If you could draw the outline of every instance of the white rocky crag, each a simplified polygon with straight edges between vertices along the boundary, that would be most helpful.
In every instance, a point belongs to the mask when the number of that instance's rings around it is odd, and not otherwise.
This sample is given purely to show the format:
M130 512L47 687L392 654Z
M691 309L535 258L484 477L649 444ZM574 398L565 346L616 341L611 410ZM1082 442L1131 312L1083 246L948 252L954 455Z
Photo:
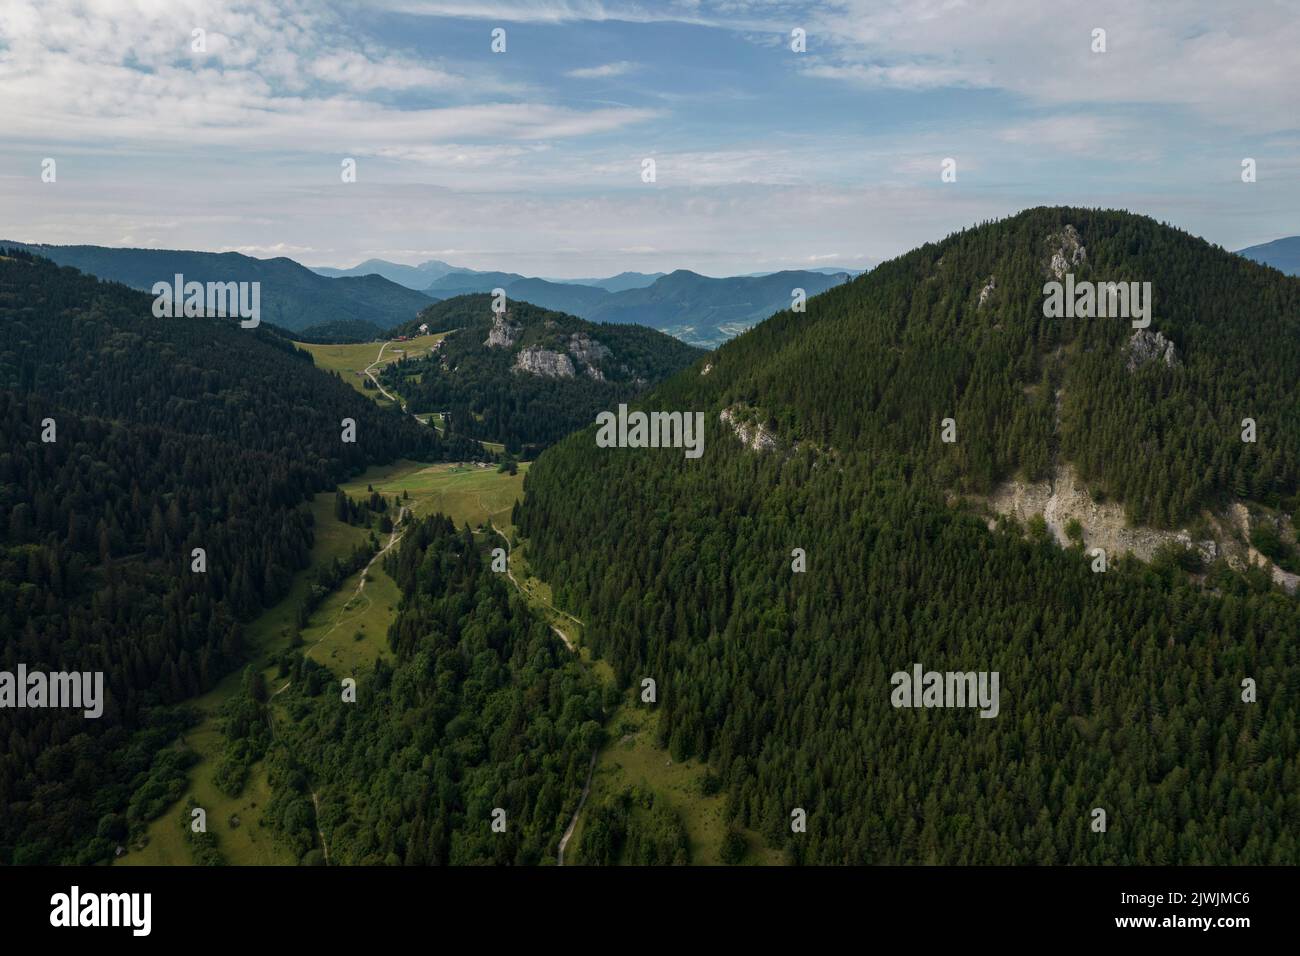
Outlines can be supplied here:
M609 348L597 341L592 339L585 333L578 332L571 334L568 345L568 351L574 358L584 365L591 366L602 361L612 354Z
M1075 265L1087 264L1086 248L1082 244L1076 229L1068 223L1061 232L1050 235L1046 241L1051 254L1047 270L1059 281Z
M989 296L996 290L995 277L990 276L987 283L981 290L979 295L978 306L983 308Z
M1128 343L1128 370L1132 371L1153 361L1162 361L1166 367L1174 367L1181 364L1177 356L1175 345L1160 332L1143 329L1135 332Z
M775 434L756 421L752 422L746 420L749 416L741 405L721 410L719 418L723 424L728 425L745 446L756 452L774 451L778 449L780 444Z
M1273 581L1294 595L1300 588L1300 576L1286 571L1274 565L1268 558L1249 543L1251 530L1262 521L1270 522L1285 541L1294 548L1296 544L1296 529L1286 521L1265 516L1259 518L1253 517L1247 505L1237 502L1230 506L1225 523L1245 541L1244 554L1228 554L1228 564L1236 570L1241 570L1246 563L1269 570Z
M575 374L575 369L572 361L567 355L535 346L521 350L517 355L513 367L515 371L521 371L549 378L572 378Z
M498 313L495 317L487 339L483 342L484 346L506 348L513 345L520 331L520 327L509 323L508 316Z
M1194 541L1186 530L1175 532L1129 525L1120 504L1113 502L1096 503L1079 479L1072 465L1057 466L1052 480L1028 483L1014 480L1001 484L990 497L989 504L995 512L1026 522L1035 515L1042 515L1055 541L1064 548L1071 543L1065 529L1071 520L1077 520L1083 529L1085 549L1104 548L1109 560L1128 552L1148 562L1164 544L1174 543L1187 547L1196 547L1206 561L1213 561L1219 552L1215 540Z
M1212 538L1195 541L1188 530L1170 531L1129 525L1121 505L1114 502L1096 503L1079 479L1072 465L1057 467L1052 480L1029 483L1013 480L1001 484L989 498L989 506L995 513L1026 522L1035 515L1041 515L1056 542L1063 547L1071 544L1064 528L1073 520L1077 520L1082 528L1085 549L1102 548L1110 561L1128 552L1145 561L1150 561L1161 547L1170 544L1197 551L1205 562L1212 562L1221 556L1230 568L1241 572L1250 564L1266 569L1275 582L1293 594L1300 588L1300 576L1277 567L1249 543L1251 529L1257 521L1274 520L1266 517L1255 519L1244 504L1234 503L1223 516L1207 515ZM1279 519L1283 540L1294 542L1294 529Z

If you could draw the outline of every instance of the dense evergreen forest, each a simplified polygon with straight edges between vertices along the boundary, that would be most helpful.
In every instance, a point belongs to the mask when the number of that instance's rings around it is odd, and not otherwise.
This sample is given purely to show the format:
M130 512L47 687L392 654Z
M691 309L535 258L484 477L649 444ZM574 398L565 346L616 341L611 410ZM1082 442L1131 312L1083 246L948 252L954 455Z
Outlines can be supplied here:
M0 250L0 430L0 670L103 671L106 699L103 717L89 720L73 710L4 708L0 719L0 863L87 862L110 858L115 845L181 794L185 756L159 751L189 719L176 705L207 689L243 660L242 622L284 595L293 573L305 566L314 535L306 499L367 467L403 456L428 460L469 455L468 446L446 446L434 431L360 396L337 377L315 370L309 355L262 329L240 329L234 321L154 318L151 297L14 250ZM341 419L355 419L357 442L341 442ZM205 551L206 571L192 571L195 548Z
M414 412L439 411L447 413L448 426L454 433L504 443L508 452L530 459L542 448L594 420L597 413L631 399L699 358L702 352L663 333L637 325L597 324L513 300L502 323L495 322L491 295L468 295L440 303L421 314L433 332L457 328L432 355L388 364L380 374L385 386L400 393ZM554 377L515 368L521 352L540 349L558 355L570 363L566 377ZM486 344L494 327L508 329L509 344Z
M1088 555L1002 520L994 530L957 492L983 491L1013 473L1039 477L1058 459L1073 460L1138 520L1164 525L1240 494L1295 513L1300 446L1300 283L1141 216L1079 209L1037 209L927 245L809 301L807 314L783 313L724 346L705 363L665 382L640 402L645 409L705 410L708 427L703 459L651 449L597 449L591 427L550 448L531 468L517 522L529 542L530 562L554 585L556 601L587 620L586 637L625 686L648 676L659 682L660 737L673 759L704 758L725 786L729 816L799 863L1298 863L1300 852L1300 610L1260 569L1237 574L1218 561L1194 579L1169 555L1147 565L1129 557L1096 574ZM1155 307L1151 328L1174 342L1178 361L1129 367L1127 319L1044 319L1042 288L1069 224L1087 250L1073 265L1080 279L1152 281ZM890 675L917 662L928 669L1001 673L1001 713L992 720L965 709L894 709ZM772 446L755 452L718 417L725 408L768 430ZM1240 420L1259 421L1258 444L1241 442ZM944 417L956 418L958 442L939 440ZM616 826L623 806L597 808L603 825ZM794 809L807 810L807 833L792 832ZM793 549L806 550L807 572L792 570ZM1093 832L1094 808L1106 810L1107 832ZM1258 684L1257 702L1242 701L1247 677Z
M262 325L291 341L313 344L347 344L360 343L378 340L384 336L383 330L369 321L348 319L320 323L295 332L264 321Z
M500 574L494 574L468 528L457 531L448 518L438 515L417 520L383 562L404 595L388 637L395 659L359 676L355 702L343 702L339 683L325 669L295 652L284 668L291 688L280 696L291 720L278 722L276 743L266 752L274 798L266 817L302 861L315 863L319 855L311 793L316 792L331 864L535 864L554 859L561 835L576 806L593 752L602 743L606 700L595 678L581 666ZM493 832L493 810L504 809L504 832ZM255 720L245 725L254 740L262 723Z

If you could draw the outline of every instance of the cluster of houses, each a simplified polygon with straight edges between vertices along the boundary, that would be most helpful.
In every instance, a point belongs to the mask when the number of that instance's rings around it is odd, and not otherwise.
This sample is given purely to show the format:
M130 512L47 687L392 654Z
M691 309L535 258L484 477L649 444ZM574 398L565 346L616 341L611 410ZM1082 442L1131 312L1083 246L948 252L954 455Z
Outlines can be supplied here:
M427 335L429 330L427 323L424 323L419 326L418 331L419 335ZM403 335L396 337L396 341L401 342L408 341L408 336Z

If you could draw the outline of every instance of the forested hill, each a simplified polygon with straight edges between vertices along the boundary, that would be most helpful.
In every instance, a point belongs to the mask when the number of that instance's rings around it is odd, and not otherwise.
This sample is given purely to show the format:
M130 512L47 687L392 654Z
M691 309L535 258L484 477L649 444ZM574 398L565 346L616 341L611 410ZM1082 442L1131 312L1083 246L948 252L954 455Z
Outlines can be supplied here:
M317 371L309 356L262 329L241 329L235 320L153 318L151 297L12 250L0 250L0 429L0 670L103 671L106 701L102 718L86 720L78 710L0 708L0 863L106 860L128 831L178 795L167 790L180 771L155 761L155 753L176 734L172 706L207 689L242 660L241 621L284 595L293 573L305 565L313 533L305 498L368 466L403 456L435 460L445 453L437 433L394 411L381 409L334 376ZM342 419L356 422L356 443L342 442ZM194 548L205 550L206 572L191 571Z
M995 525L953 492L981 492L1017 472L1034 476L1070 460L1140 520L1164 523L1237 495L1271 504L1280 520L1296 512L1300 283L1146 218L1117 212L1039 208L931 243L809 301L807 314L780 313L640 399L642 408L706 413L704 457L693 461L674 449L597 449L592 426L549 449L531 468L518 524L558 603L586 619L588 640L626 686L652 676L659 686L659 734L674 761L702 757L725 783L728 813L799 863L1300 863L1300 675L1298 606L1257 569L1236 573L1219 561L1190 577L1177 560L1117 560L1099 574L1091 555L1005 521ZM1045 319L1042 287L1058 270L1083 279L1152 281L1155 310L1148 333L1165 337L1154 359L1127 319ZM989 720L968 709L893 708L891 675L920 663L926 670L999 673L1000 712ZM1257 443L1241 442L1244 417L1258 421ZM807 810L807 833L791 832L791 813ZM942 442L942 419L955 419L955 443ZM1094 832L1095 809L1106 811L1108 832ZM1243 701L1245 680L1256 682L1258 697Z
M388 365L380 379L403 396L412 412L443 411L453 432L505 444L509 452L528 456L591 421L598 410L627 401L700 358L705 353L663 333L637 325L594 323L511 299L503 316L492 313L492 295L467 295L435 305L422 313L420 323L427 323L431 332L455 329L431 355ZM417 330L407 327L395 331L410 334Z
M298 656L285 705L298 716L267 756L274 795L267 814L299 857L315 844L312 820L321 818L333 862L344 864L534 864L554 859L560 838L582 791L592 752L603 740L604 703L599 683L569 652L502 574L492 572L468 528L458 531L445 515L419 518L384 562L401 589L402 599L388 638L396 662L381 659L361 680L357 703L341 704L335 696L311 691L314 681L298 679L324 667ZM319 780L321 812L314 814L306 780ZM490 825L495 807L506 811L505 833L495 833Z
M343 322L351 323L354 329L366 329L365 337L413 317L431 301L428 296L375 274L329 278L284 257L260 259L233 252L217 253L181 250L115 248L96 246L65 246L15 243L0 239L0 247L21 249L105 280L120 282L138 290L151 290L155 282L172 282L174 274L182 274L187 281L210 282L259 281L262 319L293 332Z

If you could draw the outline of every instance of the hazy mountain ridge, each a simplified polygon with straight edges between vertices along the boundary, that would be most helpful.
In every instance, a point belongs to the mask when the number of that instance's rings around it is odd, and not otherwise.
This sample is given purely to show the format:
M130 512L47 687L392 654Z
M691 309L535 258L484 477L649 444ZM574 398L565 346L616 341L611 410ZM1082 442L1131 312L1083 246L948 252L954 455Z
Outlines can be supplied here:
M428 287L426 293L438 297L488 292L501 287L509 299L525 301L596 322L640 324L663 331L693 345L707 348L718 344L792 304L793 291L799 287L810 297L849 279L849 273L786 271L757 276L714 278L684 269L661 276L647 285L611 292L602 288L522 277L512 273L450 273Z
M1300 236L1291 236L1252 246L1238 250L1237 254L1277 269L1292 276L1300 276Z
M182 274L187 282L260 282L261 319L292 331L336 321L364 321L378 328L387 328L414 316L431 301L429 297L373 274L335 278L324 277L288 258L259 259L233 252L219 253L174 250L118 248L84 245L63 246L0 241L0 245L22 249L105 280L115 281L146 292L157 282L172 282L175 274Z

